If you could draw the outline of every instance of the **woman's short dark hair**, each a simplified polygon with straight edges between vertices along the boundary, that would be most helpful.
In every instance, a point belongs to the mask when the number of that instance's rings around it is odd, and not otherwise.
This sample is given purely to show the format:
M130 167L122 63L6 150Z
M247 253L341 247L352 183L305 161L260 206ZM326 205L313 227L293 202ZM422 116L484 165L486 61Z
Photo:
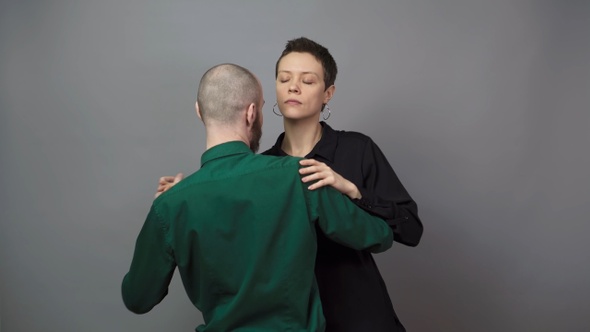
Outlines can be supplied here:
M325 90L334 84L337 74L337 64L327 48L305 37L302 37L294 39L288 41L283 52L277 61L275 69L275 79L278 75L278 68L280 60L285 56L293 52L308 53L315 57L322 65L324 73Z

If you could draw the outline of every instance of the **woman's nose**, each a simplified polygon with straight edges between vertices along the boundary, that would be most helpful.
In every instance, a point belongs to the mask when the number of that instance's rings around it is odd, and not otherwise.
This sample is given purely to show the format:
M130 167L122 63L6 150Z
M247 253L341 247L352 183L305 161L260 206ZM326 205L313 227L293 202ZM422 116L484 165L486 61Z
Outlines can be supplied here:
M299 92L299 88L297 84L293 83L289 86L289 92L297 93Z

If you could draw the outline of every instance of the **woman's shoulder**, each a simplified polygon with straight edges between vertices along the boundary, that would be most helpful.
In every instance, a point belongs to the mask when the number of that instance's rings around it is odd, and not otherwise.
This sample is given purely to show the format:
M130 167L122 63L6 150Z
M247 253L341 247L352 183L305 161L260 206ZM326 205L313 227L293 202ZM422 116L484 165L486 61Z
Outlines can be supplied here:
M360 144L365 145L369 143L374 143L370 136L360 132L352 130L334 129L328 126L327 128L332 131L335 136L337 136L339 141L343 141L343 143Z

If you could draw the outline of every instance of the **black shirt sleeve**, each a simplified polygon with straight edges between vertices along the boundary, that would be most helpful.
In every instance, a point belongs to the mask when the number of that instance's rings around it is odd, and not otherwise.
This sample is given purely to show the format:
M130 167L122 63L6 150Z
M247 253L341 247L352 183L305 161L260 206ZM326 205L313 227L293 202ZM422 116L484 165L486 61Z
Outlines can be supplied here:
M417 246L423 233L423 225L419 218L417 205L408 193L384 155L378 146L369 136L357 132L335 131L329 125L322 123L324 130L323 136L316 146L306 157L316 159L326 163L335 171L356 185L362 195L361 199L353 200L359 207L385 220L393 230L395 242L410 246ZM284 132L278 137L274 146L262 154L281 156L287 155L279 148L284 138Z
M377 145L368 137L365 145L362 160L362 174L363 172L362 184L355 183L362 195L361 199L353 200L360 207L369 212L381 217L392 227L395 241L410 246L417 246L420 240L423 232L423 226L418 216L417 205L402 184L384 155Z

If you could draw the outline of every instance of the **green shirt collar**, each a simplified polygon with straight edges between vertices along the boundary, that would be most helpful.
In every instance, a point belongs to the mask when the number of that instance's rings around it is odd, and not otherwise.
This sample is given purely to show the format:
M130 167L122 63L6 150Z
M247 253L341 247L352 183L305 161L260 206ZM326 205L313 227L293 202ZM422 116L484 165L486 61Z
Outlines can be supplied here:
M232 155L238 154L253 153L250 149L247 144L242 141L231 141L214 146L209 149L202 154L201 159L201 167L208 162L212 160Z

